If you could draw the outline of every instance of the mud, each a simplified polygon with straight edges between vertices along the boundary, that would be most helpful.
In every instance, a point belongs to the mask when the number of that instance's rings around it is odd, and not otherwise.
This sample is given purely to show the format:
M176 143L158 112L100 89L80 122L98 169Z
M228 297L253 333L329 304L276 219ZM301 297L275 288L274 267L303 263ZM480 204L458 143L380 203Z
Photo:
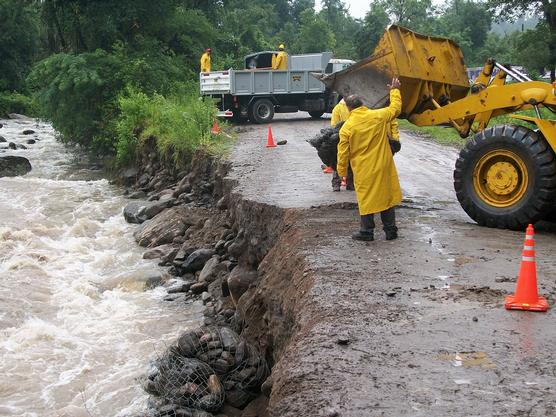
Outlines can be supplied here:
M329 176L322 174L316 152L305 141L329 121L313 121L300 117L273 121L274 138L287 139L287 146L266 149L266 126L246 126L231 159L232 201L237 202L234 217L243 223L247 234L257 236L248 244L252 263L263 259L258 266L259 280L240 300L238 306L246 324L243 334L262 345L273 368L268 391L270 416L547 416L556 414L556 377L554 309L546 313L508 312L502 306L504 296L513 292L523 240L523 233L482 228L472 223L458 206L451 183L456 151L402 134L402 150L396 157L405 200L397 212L401 238L386 242L380 232L375 233L378 241L366 243L352 241L349 234L359 226L353 192L332 193ZM547 297L552 306L556 300L556 266L552 260L556 239L551 229L540 225L536 238L540 293Z

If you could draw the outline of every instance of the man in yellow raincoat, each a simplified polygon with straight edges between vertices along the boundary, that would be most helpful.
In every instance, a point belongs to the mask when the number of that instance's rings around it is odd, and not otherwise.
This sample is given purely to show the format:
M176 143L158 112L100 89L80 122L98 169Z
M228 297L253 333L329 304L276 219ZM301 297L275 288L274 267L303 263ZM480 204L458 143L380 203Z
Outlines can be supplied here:
M285 51L285 48L283 44L280 44L278 50L279 48L279 53L277 54L275 59L273 60L272 67L275 70L287 70L288 57Z
M200 60L200 71L203 72L210 72L211 70L211 50L210 48L206 48Z
M400 203L402 198L400 185L397 173L388 139L390 124L401 112L401 95L399 90L400 84L398 79L394 77L390 89L390 106L381 109L373 110L366 108L357 96L349 96L345 101L351 112L348 119L340 131L340 141L338 147L338 156L337 171L340 176L346 176L349 162L354 174L354 182L361 220L360 230L352 235L352 239L370 241L374 240L374 213L380 213L387 240L397 239L397 231L394 207Z

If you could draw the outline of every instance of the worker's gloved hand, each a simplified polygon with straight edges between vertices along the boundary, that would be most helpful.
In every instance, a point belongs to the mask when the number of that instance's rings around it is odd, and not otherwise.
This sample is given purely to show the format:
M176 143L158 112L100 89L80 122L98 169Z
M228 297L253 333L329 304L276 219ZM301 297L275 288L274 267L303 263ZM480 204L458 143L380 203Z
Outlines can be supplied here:
M393 78L391 84L388 85L388 86L391 90L394 89L399 89L401 87L401 83L397 77Z
M390 149L391 147L392 154L394 154L400 151L401 149L401 143L399 140L389 139Z

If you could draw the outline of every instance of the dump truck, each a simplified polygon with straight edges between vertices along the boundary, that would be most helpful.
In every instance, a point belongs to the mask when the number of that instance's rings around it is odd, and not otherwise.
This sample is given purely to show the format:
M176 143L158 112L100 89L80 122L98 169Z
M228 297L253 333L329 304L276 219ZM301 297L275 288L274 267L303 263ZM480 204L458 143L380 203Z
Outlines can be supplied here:
M465 212L480 225L517 230L521 230L528 224L550 216L556 210L556 122L542 117L541 108L556 112L556 83L533 81L523 74L492 59L487 61L478 77L470 84L464 63L462 51L455 42L444 38L420 35L400 26L393 25L388 28L371 56L356 63L346 69L330 75L314 74L331 89L344 96L355 93L362 97L365 104L371 108L383 107L388 99L387 83L395 76L401 80L402 110L401 117L418 126L450 125L463 138L471 137L461 151L455 165L453 177L456 196ZM490 125L492 118L508 114L516 123ZM532 115L517 114L523 110L531 110ZM517 82L507 83L509 76Z
M320 118L325 112L331 112L339 99L337 94L327 89L324 84L310 75L313 72L322 74L342 70L355 61L340 59L332 59L332 53L328 52L288 56L288 70L272 70L272 60L277 51L264 51L247 55L244 59L245 69L207 72L200 73L200 95L214 97L218 102L219 111L218 115L238 121L249 120L255 123L269 123L273 118L275 113L287 113L301 111L306 111L314 118Z

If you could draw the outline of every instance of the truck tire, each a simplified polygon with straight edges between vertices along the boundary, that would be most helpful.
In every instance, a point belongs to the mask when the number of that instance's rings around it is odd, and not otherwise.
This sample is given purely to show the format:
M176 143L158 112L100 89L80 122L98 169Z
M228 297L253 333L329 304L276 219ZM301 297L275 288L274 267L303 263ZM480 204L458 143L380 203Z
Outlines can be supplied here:
M324 113L323 111L310 111L308 112L311 117L311 118L316 119L320 119Z
M268 123L273 119L274 113L274 105L269 99L263 98L255 101L251 106L249 114L250 114L250 120L255 123L261 124Z
M454 186L458 200L466 213L481 226L521 230L529 224L539 220L554 208L556 197L556 163L555 154L542 135L521 126L513 125L498 125L480 132L462 149L455 166L454 177Z

